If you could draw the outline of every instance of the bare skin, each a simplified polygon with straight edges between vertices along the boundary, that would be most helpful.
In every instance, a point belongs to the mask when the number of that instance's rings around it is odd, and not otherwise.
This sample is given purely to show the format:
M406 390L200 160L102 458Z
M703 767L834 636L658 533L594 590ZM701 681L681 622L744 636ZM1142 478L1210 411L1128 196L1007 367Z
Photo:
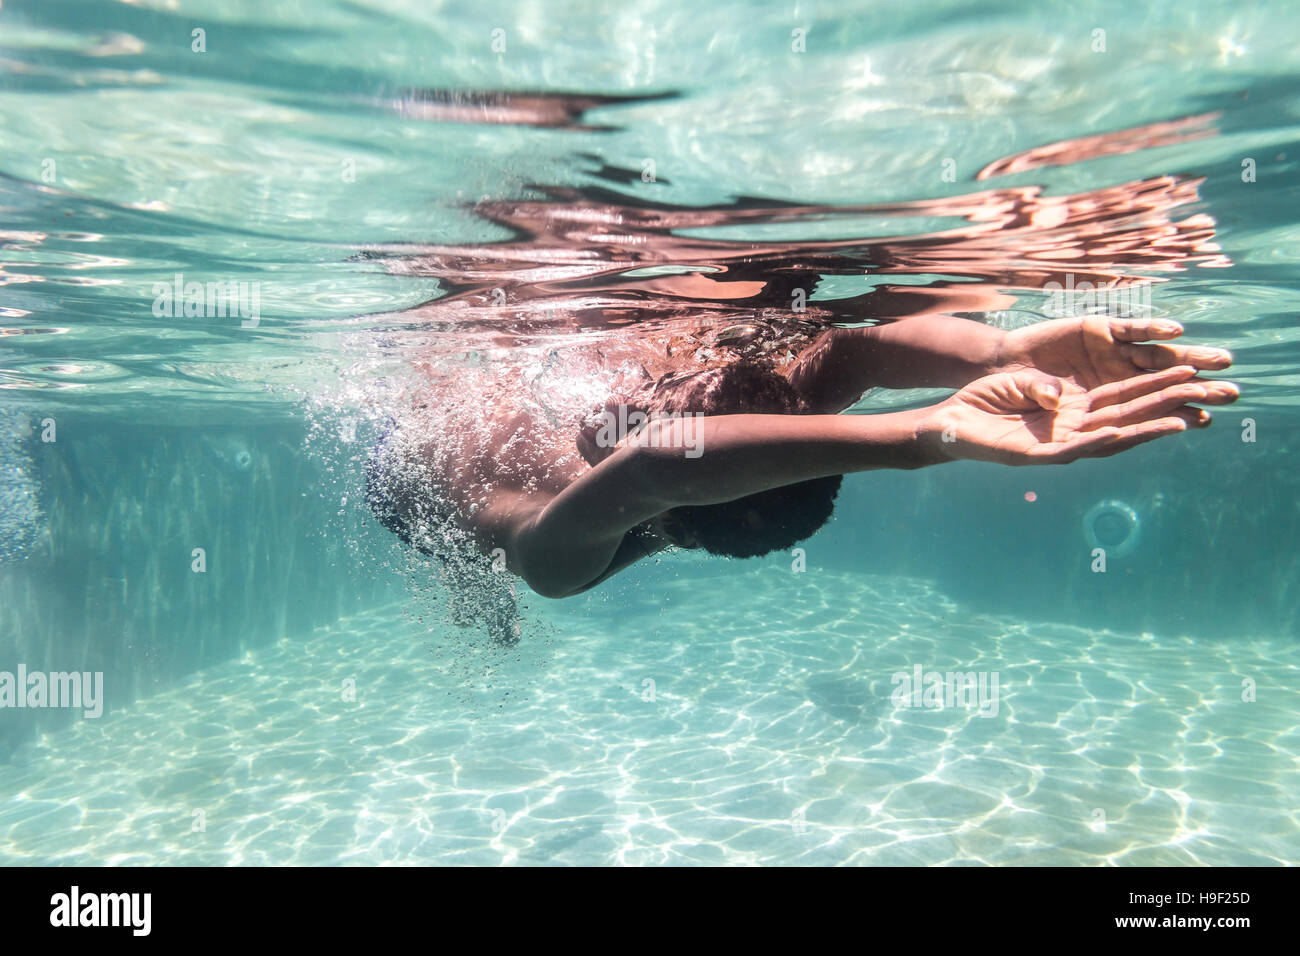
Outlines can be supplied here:
M500 549L509 568L542 596L561 598L582 592L664 546L693 546L665 517L679 506L715 504L805 480L884 468L914 469L966 458L1010 465L1057 464L1116 454L1157 438L1210 424L1210 414L1199 406L1228 405L1239 396L1235 384L1201 379L1199 372L1227 369L1232 357L1224 350L1176 344L1183 330L1176 323L1099 317L1055 320L1007 332L972 321L944 315L923 315L877 327L828 330L778 368L816 413L800 415L729 414L703 417L690 437L681 421L652 422L652 442L619 442L593 467L575 452L575 431L531 411L521 376L506 379L482 406L497 409L473 454L437 476L464 529L484 554ZM944 387L958 389L951 397L928 408L877 414L840 415L870 388ZM690 367L693 360L646 354L638 357L652 378L671 368ZM697 458L684 455L681 448L696 441L703 451Z

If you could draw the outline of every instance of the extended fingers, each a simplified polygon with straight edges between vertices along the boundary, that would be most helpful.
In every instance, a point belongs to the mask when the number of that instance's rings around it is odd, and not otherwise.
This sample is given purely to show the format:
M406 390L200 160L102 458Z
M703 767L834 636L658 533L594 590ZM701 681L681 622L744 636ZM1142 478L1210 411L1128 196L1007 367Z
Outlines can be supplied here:
M1109 457L1142 444L1168 435L1180 433L1186 430L1187 424L1180 416L1171 416L1128 426L1120 428L1112 440L1089 457Z
M1183 333L1183 327L1177 322L1167 319L1145 318L1136 319L1130 318L1114 318L1109 321L1110 336L1117 342L1142 342L1152 340L1160 340L1176 338Z
M1085 427L1125 426L1176 414L1192 427L1202 427L1209 424L1209 414L1198 409L1184 408L1189 403L1213 405L1225 405L1234 402L1240 394L1234 383L1193 380L1163 388L1158 391L1128 401L1107 406L1090 414Z
M1182 417L1175 415L1122 427L1108 427L1084 433L1071 441L1041 445L1028 452L1028 457L1036 463L1051 464L1065 464L1084 457L1093 458L1108 457L1149 441L1186 430L1187 424Z
M1157 344L1136 344L1122 341L1118 346L1120 353L1138 368L1147 369L1166 369L1182 365L1189 365L1201 370L1221 370L1232 365L1232 354L1226 350L1213 347Z
M1083 457L1094 457L1100 450L1116 440L1119 430L1114 428L1109 428L1083 433L1070 441L1040 444L1028 450L1027 456L1033 464L1065 464Z
M1195 377L1197 369L1188 365L1182 365L1166 370L1135 375L1129 378L1099 386L1088 393L1090 407L1094 410L1119 403L1129 401L1160 390L1167 387L1185 382Z
M1115 318L1109 320L1108 329L1110 336L1117 344L1121 353L1138 368L1158 370L1171 368L1180 365L1190 365L1202 370L1219 370L1232 365L1232 356L1227 350L1203 346L1140 344L1156 340L1177 339L1183 332L1182 326L1173 320L1156 318Z

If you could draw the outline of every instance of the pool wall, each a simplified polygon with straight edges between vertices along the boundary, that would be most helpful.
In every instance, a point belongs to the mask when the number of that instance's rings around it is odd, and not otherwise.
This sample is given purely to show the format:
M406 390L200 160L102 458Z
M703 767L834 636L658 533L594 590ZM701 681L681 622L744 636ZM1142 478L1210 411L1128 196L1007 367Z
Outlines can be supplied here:
M0 564L0 671L103 671L106 713L194 671L281 639L303 637L351 612L400 594L400 575L356 570L359 561L375 568L368 544L387 544L363 514L336 499L335 463L304 453L302 428L109 427L94 419L58 415L54 442L41 441L40 414L31 414L29 436L16 459L10 446L5 482L10 497L27 502L33 488L40 508L7 531L16 545ZM0 709L0 760L31 733L80 717L80 710Z

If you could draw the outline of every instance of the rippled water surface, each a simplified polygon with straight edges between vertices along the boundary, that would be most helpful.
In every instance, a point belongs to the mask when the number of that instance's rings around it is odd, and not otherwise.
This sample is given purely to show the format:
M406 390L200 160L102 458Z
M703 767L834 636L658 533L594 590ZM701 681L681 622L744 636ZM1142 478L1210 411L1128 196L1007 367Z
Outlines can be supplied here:
M428 3L415 0L3 0L0 35L0 669L105 670L105 716L96 720L0 711L0 862L379 863L1296 863L1300 858L1295 808L1300 620L1300 438L1298 9L1282 2L1181 4L735 3ZM1052 472L972 467L849 478L832 526L810 542L801 574L784 554L746 564L667 554L576 600L527 599L523 642L509 653L459 629L430 568L396 548L359 504L364 451L417 368L465 380L522 373L556 410L586 404L607 382L572 372L574 350L648 337L674 348L732 324L790 334L942 311L1014 328L1057 315L1049 291L1067 278L1135 296L1141 308L1182 322L1190 340L1232 348L1243 396L1208 432ZM1003 685L997 714L899 706L890 676L913 669L997 672ZM1104 501L1131 508L1141 536L1104 576L1092 572L1082 521ZM230 297L222 314L184 313L189 284L219 283ZM912 390L868 394L859 412L934 397Z

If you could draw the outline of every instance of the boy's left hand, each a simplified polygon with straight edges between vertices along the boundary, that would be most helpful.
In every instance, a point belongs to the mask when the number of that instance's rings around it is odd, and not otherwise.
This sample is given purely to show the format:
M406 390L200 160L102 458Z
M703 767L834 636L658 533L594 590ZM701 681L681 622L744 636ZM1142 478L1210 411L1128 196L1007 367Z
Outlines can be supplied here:
M1215 371L1228 368L1232 363L1231 354L1225 350L1211 347L1155 343L1176 338L1184 331L1179 324L1167 319L1121 319L1098 315L1046 321L1008 332L1002 342L992 372L1038 371L1065 379L1086 390L1128 379L1143 372L1190 366L1200 371Z

